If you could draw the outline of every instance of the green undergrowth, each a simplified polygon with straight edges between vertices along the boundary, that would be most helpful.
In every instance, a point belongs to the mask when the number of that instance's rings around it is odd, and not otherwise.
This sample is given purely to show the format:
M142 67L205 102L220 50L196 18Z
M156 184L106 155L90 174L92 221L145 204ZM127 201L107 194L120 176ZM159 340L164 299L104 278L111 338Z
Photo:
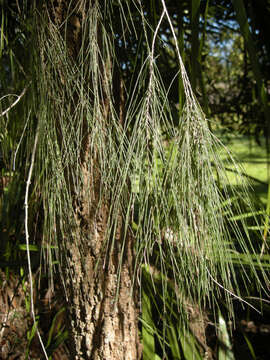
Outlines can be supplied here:
M243 176L247 178L252 187L251 192L265 205L267 201L267 195L269 158L266 149L264 139L260 139L260 144L250 137L246 136L239 136L235 135L227 136L224 135L219 137L233 155L236 162L242 168ZM231 185L236 185L235 173L233 171L233 165L231 160L225 150L221 147L220 152L220 156L223 161L227 163L227 173L228 179Z

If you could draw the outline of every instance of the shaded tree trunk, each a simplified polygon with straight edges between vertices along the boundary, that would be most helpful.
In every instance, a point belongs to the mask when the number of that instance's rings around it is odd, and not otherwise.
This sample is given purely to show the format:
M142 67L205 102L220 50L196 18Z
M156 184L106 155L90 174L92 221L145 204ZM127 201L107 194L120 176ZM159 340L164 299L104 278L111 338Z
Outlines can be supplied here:
M93 225L88 238L83 237L84 242L79 242L68 245L68 254L66 268L66 286L68 298L68 309L71 320L71 329L74 359L120 359L131 360L139 358L138 349L137 316L137 305L131 291L132 286L133 252L131 239L127 241L124 257L126 260L121 269L121 281L118 300L116 296L118 283L117 274L118 263L120 255L116 245L110 259L106 260L100 256L102 251L101 247L105 236L106 220L106 211L103 207L96 219L92 223ZM98 263L97 272L95 268Z
M74 212L76 213L76 227L73 233L67 235L60 245L66 254L63 267L64 285L67 297L67 307L70 320L71 346L74 359L83 359L132 360L140 358L138 332L138 303L136 293L132 288L134 260L133 240L131 234L122 237L122 224L120 215L114 242L111 238L110 252L106 251L105 237L109 235L107 231L109 212L109 199L100 199L101 187L99 161L90 150L91 139L85 121L80 163L83 182L80 194L73 193ZM59 0L52 2L48 2L49 15L54 25L59 28L67 44L68 54L76 64L78 53L81 49L83 21L87 21L86 15L96 1L81 1ZM109 116L109 108L106 99L106 91L104 87L102 96L104 100L103 119ZM105 78L109 69L104 68L105 61L100 61L100 71ZM67 174L66 181L72 192L73 183L71 179ZM118 272L121 257L122 259L119 282ZM98 39L101 26L97 26L96 33ZM60 146L62 134L60 129L58 134ZM120 253L125 240L124 254ZM66 22L67 26L65 30L60 26ZM60 81L65 85L64 75ZM122 112L118 118L122 119ZM91 76L87 81L91 82ZM120 112L122 106L118 106Z

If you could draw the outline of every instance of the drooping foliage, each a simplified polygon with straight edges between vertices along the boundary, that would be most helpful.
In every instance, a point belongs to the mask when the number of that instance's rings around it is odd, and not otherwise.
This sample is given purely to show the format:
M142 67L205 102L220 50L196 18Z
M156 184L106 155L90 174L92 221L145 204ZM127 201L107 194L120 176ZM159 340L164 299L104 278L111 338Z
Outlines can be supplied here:
M224 299L232 316L232 300L241 296L240 283L247 289L250 278L255 278L260 288L260 282L256 270L262 270L258 253L263 243L253 243L241 215L241 206L252 211L246 187L243 193L238 194L229 186L224 164L219 157L220 142L210 131L209 122L194 94L184 64L189 64L189 72L194 91L203 86L203 80L200 76L203 41L207 23L208 2L192 1L191 9L185 1L179 6L173 1L150 1L145 6L137 2L93 2L85 10L84 19L76 18L76 6L67 10L67 17L58 23L52 19L45 6L32 7L26 2L18 17L23 19L29 6L29 26L23 29L20 23L13 28L23 30L8 35L3 24L3 63L7 62L5 75L10 79L20 68L7 48L10 41L18 41L16 59L20 51L20 35L25 43L25 33L31 34L25 76L22 88L28 87L18 107L2 117L2 127L8 129L8 136L18 147L21 157L16 158L13 152L12 160L16 165L11 176L20 178L19 183L22 188L30 165L34 139L38 139L29 201L30 223L36 224L34 216L37 209L40 216L41 229L38 233L43 258L52 276L56 265L63 266L67 244L87 235L88 224L78 223L81 209L88 208L96 215L106 202L108 213L105 240L102 246L108 259L112 255L120 217L124 225L122 248L123 254L127 235L131 234L135 240L136 260L133 277L135 287L140 286L140 278L144 271L159 279L164 310L173 286L180 311L181 325L187 326L188 317L184 305L191 299L201 311L206 307L215 308L220 298ZM69 44L70 27L77 32L78 42L72 50ZM97 173L99 178L99 196L92 187ZM179 25L187 26L187 12L192 30L181 31ZM8 92L7 82L2 82L1 92ZM251 273L243 270L246 263L250 264ZM12 13L3 13L5 19L13 18ZM244 183L235 164L239 183ZM200 16L204 16L204 26L201 30ZM9 118L14 120L14 136ZM13 3L7 9L14 12ZM29 240L35 236L32 229ZM190 51L191 61L186 60ZM20 160L26 171L18 164ZM235 263L242 271L236 270Z

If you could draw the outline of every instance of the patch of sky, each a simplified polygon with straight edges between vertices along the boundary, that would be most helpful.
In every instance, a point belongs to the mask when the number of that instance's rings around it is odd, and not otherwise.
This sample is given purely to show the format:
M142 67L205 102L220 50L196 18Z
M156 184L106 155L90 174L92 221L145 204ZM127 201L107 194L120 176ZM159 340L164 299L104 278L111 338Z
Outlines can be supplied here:
M229 53L231 52L232 47L236 37L228 35L233 34L240 32L239 24L233 20L220 20L218 21L214 21L208 22L207 29L209 34L207 40L209 47L209 55L219 58L220 62L223 63L227 61ZM226 34L223 37L222 34Z

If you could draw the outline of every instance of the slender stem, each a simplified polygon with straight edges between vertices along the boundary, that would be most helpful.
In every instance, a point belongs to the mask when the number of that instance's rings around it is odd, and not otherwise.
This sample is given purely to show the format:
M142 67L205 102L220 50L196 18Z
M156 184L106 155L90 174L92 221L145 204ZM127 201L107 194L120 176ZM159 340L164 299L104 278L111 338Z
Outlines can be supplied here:
M239 300L244 303L250 307L258 313L261 314L261 312L253 306L253 305L246 301L242 298L231 291L227 289L221 284L216 280L214 278L211 274L209 270L206 268L208 274L212 281L222 289L233 297Z
M26 184L25 199L25 232L26 240L27 256L28 268L29 272L30 294L31 315L33 319L34 326L36 329L39 340L46 359L47 360L49 360L42 339L36 322L34 305L33 292L33 281L31 265L31 260L29 244L29 240L28 219L28 205L29 191L34 164L37 145L38 141L39 131L39 127L37 127L34 143L31 159L31 161Z
M0 114L0 116L3 116L11 110L11 108L13 108L21 99L24 95L27 89L27 87L25 87L21 94L18 96L14 103L13 103L5 110Z

